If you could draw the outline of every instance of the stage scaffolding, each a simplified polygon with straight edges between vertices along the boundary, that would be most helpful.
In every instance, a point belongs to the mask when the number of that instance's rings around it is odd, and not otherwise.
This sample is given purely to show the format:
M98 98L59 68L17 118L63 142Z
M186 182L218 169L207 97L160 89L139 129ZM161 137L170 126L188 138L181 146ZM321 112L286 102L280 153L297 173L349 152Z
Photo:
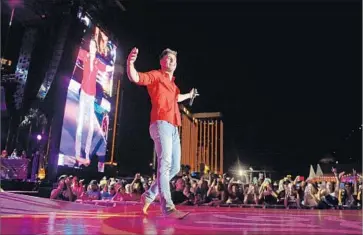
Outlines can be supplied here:
M185 106L181 105L182 126L179 129L181 141L181 164L190 166L191 171L199 172L204 171L205 168L209 168L210 172L218 174L223 174L223 126L222 115L220 112L206 113L191 113Z

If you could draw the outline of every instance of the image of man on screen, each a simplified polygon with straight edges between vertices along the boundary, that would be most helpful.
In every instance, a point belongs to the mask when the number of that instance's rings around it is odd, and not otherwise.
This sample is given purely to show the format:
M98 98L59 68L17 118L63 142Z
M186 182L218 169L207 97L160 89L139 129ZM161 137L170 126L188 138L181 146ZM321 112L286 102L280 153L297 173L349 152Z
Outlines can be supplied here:
M95 27L95 39L97 43L98 51L98 53L102 56L106 58L109 54L108 41L108 37L104 32L99 29L99 27Z
M79 53L78 58L83 61L83 72L79 102L77 121L77 125L75 143L75 153L76 161L80 164L87 166L90 164L90 152L94 131L94 121L95 117L94 110L95 112L94 105L96 93L96 83L97 75L99 71L104 72L106 71L106 65L101 62L96 56L97 50L97 45L96 41L92 38L89 44L89 52L81 48ZM81 157L82 138L84 129L88 129L87 133L85 149L85 156Z
M111 96L113 72L114 72L114 65L116 57L116 48L114 44L110 41L108 36L102 31L97 27L95 27L94 34L94 38L97 44L97 52L101 61L107 65L108 65L108 73L100 82L103 88L105 93L110 96Z

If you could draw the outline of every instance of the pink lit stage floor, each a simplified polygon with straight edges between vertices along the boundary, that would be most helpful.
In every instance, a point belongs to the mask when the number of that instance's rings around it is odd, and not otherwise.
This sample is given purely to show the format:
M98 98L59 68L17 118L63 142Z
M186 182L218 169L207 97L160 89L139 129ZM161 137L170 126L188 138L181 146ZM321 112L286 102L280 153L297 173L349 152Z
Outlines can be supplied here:
M115 207L109 207L65 202L8 193L0 193L1 230L0 234L133 234L161 234L165 235L180 234L252 234L257 235L266 234L324 234L328 235L339 234L362 234L362 211L358 210L304 210L233 208L187 207L179 207L179 209L192 212L182 220L172 220L161 217L160 210L157 205L152 205L150 209L150 216L144 217L140 212L142 206L138 203L117 203Z

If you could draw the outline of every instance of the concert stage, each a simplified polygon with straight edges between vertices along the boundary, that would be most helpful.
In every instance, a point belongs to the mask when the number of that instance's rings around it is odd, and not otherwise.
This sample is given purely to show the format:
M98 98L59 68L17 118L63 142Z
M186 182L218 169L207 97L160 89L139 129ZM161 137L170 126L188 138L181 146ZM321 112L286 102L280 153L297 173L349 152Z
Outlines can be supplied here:
M192 212L182 220L172 220L161 217L158 205L152 205L150 209L150 216L144 217L140 212L142 206L138 203L113 203L112 207L56 201L28 196L8 193L0 193L1 229L1 234L134 234L256 234L324 234L328 235L339 234L362 234L362 210L302 210L238 208L194 207L179 207L179 209Z

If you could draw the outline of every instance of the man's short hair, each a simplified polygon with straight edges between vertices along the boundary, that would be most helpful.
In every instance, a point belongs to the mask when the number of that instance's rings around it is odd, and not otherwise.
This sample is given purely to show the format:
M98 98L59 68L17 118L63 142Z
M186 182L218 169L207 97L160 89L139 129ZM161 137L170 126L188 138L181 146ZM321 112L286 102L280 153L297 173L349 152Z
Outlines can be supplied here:
M159 57L160 61L165 55L169 54L172 54L176 56L177 56L177 51L172 50L168 48L164 50L163 50Z

